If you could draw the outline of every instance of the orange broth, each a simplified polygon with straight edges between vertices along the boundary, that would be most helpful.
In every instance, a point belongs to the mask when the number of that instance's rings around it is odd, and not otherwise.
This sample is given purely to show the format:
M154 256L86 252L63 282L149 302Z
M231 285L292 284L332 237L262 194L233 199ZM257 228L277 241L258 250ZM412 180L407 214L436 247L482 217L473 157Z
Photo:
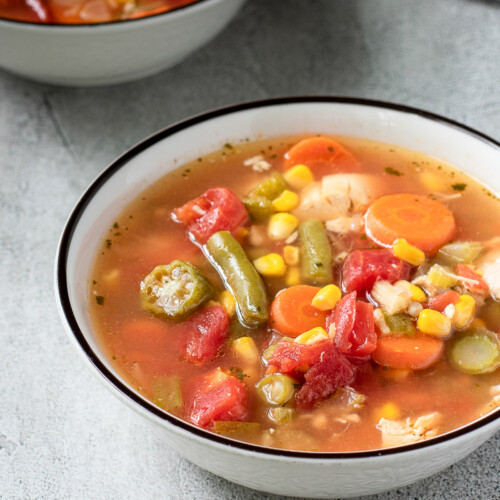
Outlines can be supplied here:
M265 326L251 330L242 326L236 317L231 320L229 336L218 357L202 365L195 365L183 359L182 350L187 336L181 325L155 316L141 308L139 294L140 282L156 266L180 259L195 265L215 287L215 300L225 288L220 277L198 247L191 242L183 225L174 222L170 215L173 209L198 196L212 186L225 186L243 199L257 185L276 171L281 173L284 153L302 138L294 136L255 142L240 141L168 173L138 196L118 217L104 238L89 279L90 313L99 339L113 365L128 383L147 398L153 400L153 382L157 376L179 376L183 405L175 414L189 422L189 407L197 378L215 368L238 369L246 375L243 379L249 394L249 421L260 424L260 431L237 432L233 436L244 441L283 449L328 452L341 452L378 449L384 446L376 423L382 418L402 420L434 412L442 414L437 433L441 434L469 423L493 409L491 388L500 384L500 369L488 374L472 375L460 372L448 364L445 357L429 368L418 371L390 369L368 362L349 386L366 397L364 402L354 409L347 402L349 394L343 388L308 412L300 412L287 423L279 425L268 418L269 405L258 397L254 386L266 373L266 364L245 365L233 355L232 339L248 335L253 337L260 353L280 336ZM454 214L457 226L456 240L487 240L500 235L498 219L487 215L498 211L498 199L483 186L450 166L430 157L391 145L349 137L339 137L338 141L350 150L360 162L363 172L377 175L384 194L407 192L429 195L429 183L439 184L442 191L452 196L444 202ZM374 246L362 232L333 237L333 254ZM242 246L252 260L270 252L282 253L285 243L265 239L261 245L252 245L247 236L242 239ZM257 172L242 163L254 155L262 155L271 165L271 171ZM263 278L270 300L287 285L285 278ZM500 324L479 310L479 316L487 320L489 329L498 332ZM141 335L142 324L148 324L147 334ZM339 268L336 264L333 272L337 281ZM266 221L256 223L265 228Z

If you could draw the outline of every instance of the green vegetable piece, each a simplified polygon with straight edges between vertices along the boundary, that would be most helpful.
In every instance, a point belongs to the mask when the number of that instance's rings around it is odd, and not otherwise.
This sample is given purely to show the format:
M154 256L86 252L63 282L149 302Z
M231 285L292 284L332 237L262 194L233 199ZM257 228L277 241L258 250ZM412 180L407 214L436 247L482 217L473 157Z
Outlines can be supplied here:
M309 220L298 225L298 231L300 239L301 251L301 266L302 278L307 282L319 285L324 285L332 282L333 278L332 265L332 255L330 243L324 226L322 222L318 220Z
M288 376L279 374L273 374L265 377L256 384L257 391L262 400L270 404L277 406L282 406L291 399L294 393L294 379Z
M171 412L178 410L182 407L182 396L179 379L176 375L171 377L155 377L153 381L153 401L156 405L165 410Z
M391 334L402 334L411 336L415 336L416 330L414 322L412 318L408 315L403 313L399 313L392 315L388 314L385 310L381 310L387 325L390 330Z
M283 178L280 173L275 172L272 176L261 183L255 188L250 192L250 197L264 197L271 201L278 197L287 187L285 182Z
M292 408L279 407L275 407L269 409L268 415L271 420L277 424L282 425L289 422L295 417L297 412Z
M260 276L240 245L228 231L220 231L211 236L204 249L207 256L214 266L223 280L226 287L232 294L236 301L236 312L241 323L248 328L257 327L268 322L268 304L266 291Z
M274 353L276 349L278 344L272 344L266 348L262 354L262 359L265 365L266 363L266 366Z
M446 343L446 355L449 362L453 367L460 371L471 374L480 374L493 372L500 367L500 342L498 335L484 328L474 328L462 332L458 332Z
M140 286L141 306L146 310L154 314L174 319L179 319L193 312L212 296L213 292L212 287L207 279L200 273L196 267L181 260L174 260L170 264L157 266L152 272L145 277Z
M481 243L472 241L466 241L464 242L455 242L445 245L438 251L437 258L438 261L446 264L453 265L459 263L472 263L478 257L482 250L482 246Z
M238 439L248 437L248 435L257 433L260 429L260 424L255 422L226 421L215 421L213 424L213 429L212 429L215 433Z
M272 204L271 200L263 196L257 196L244 199L243 202L249 213L256 219L263 219L268 217L276 212Z

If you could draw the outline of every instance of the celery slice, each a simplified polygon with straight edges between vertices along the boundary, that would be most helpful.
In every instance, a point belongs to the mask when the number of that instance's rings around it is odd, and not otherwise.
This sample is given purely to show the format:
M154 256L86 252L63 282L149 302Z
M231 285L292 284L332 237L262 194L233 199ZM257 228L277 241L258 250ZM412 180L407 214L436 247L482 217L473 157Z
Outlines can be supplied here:
M177 376L167 377L160 376L154 378L153 385L153 402L162 409L172 412L181 408L182 404L182 396L179 379Z
M466 241L462 242L455 242L442 246L437 255L438 261L449 264L466 263L472 263L478 257L482 250L482 246L481 243L472 241Z
M243 438L260 430L260 424L253 422L225 421L215 421L213 425L213 430L215 433L237 438Z
M458 281L453 273L448 269L438 264L434 264L428 272L427 279L431 284L443 289L451 288L452 286L456 285Z
M483 328L476 328L460 332L455 333L452 339L447 342L446 347L446 355L449 362L456 369L469 374L477 374L490 373L500 367L500 341L497 334Z

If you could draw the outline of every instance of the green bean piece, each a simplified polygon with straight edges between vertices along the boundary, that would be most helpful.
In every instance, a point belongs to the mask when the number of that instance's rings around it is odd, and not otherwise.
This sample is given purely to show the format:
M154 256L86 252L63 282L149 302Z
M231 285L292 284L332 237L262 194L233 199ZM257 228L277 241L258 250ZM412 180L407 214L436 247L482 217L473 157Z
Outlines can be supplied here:
M182 407L182 396L179 379L177 376L167 377L160 376L153 379L153 401L156 405L165 410L171 412L178 410Z
M462 242L455 242L445 245L438 250L437 259L439 262L451 265L459 263L472 263L478 257L482 250L482 246L481 243L473 241L466 241Z
M228 231L221 231L212 235L204 248L206 254L220 275L226 287L232 294L236 301L236 312L241 323L248 328L257 327L268 322L268 304L266 291L260 276L240 245Z
M449 362L453 367L460 371L471 374L480 374L493 372L500 367L500 341L497 334L484 328L474 328L460 332L456 332L452 338L446 344L446 355Z
M157 266L153 271L144 278L140 285L141 306L146 310L157 315L174 319L181 319L196 310L213 295L213 289L209 282L195 266L181 260L174 260L170 264Z
M272 204L271 200L263 196L255 196L244 199L243 202L249 213L256 219L263 219L268 217L276 212Z
M291 399L294 393L294 379L288 376L279 374L273 374L265 377L256 384L257 391L262 400L270 404L277 406L282 406Z
M260 424L255 422L224 421L215 421L213 424L213 430L215 433L224 435L229 437L240 438L244 438L251 434L257 433L260 429Z
M410 336L415 336L416 330L414 322L412 318L408 315L404 313L399 313L391 315L384 310L382 310L383 317L392 335L393 334L402 334Z
M312 219L301 223L298 227L301 249L301 264L302 278L307 282L313 284L322 285L331 283L333 279L332 264L332 255L330 243L324 226L321 221Z
M268 415L271 420L276 423L280 425L287 423L293 419L296 415L296 411L292 408L279 407L275 407L269 409Z
M278 197L286 188L287 186L283 178L279 173L275 172L272 176L261 183L250 192L250 197L256 197L261 196L266 198L271 201Z

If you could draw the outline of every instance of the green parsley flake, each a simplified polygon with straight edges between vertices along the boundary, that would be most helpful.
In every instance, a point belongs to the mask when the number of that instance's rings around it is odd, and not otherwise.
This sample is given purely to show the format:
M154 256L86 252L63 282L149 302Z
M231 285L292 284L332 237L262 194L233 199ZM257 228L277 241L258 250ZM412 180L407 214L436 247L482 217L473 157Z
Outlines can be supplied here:
M403 174L399 171L395 169L394 168L389 166L385 168L385 172L390 175L398 176L402 176Z
M453 190L457 191L461 191L460 192L465 190L467 186L467 184L463 183L456 183L458 184L454 184L451 186Z

